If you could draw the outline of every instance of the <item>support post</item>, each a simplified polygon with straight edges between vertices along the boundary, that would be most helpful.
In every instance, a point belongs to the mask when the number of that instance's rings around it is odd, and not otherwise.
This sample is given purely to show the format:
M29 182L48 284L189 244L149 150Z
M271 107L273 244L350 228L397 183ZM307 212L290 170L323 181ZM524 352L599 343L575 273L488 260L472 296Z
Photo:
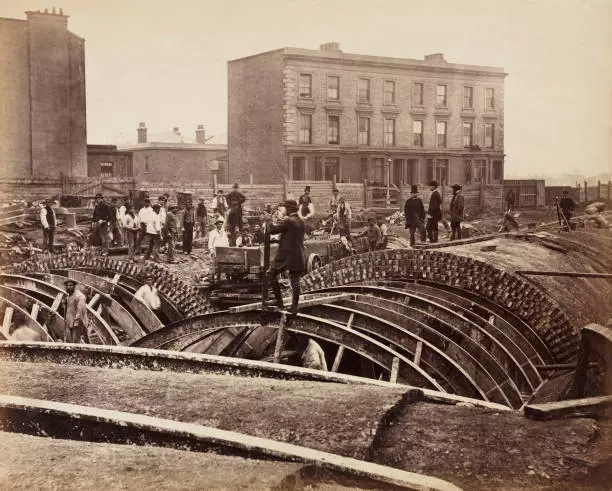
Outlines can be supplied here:
M274 354L274 363L280 363L280 359L284 340L284 333L286 322L286 316L285 312L282 312L281 315L280 325L277 332L277 336Z
M2 333L8 338L14 310L12 306L7 306L5 310L2 327Z
M397 383L397 379L399 370L399 363L400 361L398 357L393 357L391 372L390 379L390 383Z
M40 305L36 303L32 305L32 309L30 315L31 316L33 320L37 320L39 311L40 309Z
M331 369L331 372L337 372L344 352L345 347L341 344L338 348L338 350Z

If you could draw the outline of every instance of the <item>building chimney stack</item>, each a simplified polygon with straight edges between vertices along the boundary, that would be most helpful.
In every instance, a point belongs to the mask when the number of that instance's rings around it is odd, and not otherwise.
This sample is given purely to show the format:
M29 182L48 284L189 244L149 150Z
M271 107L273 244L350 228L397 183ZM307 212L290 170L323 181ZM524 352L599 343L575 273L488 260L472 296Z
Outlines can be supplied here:
M196 139L196 143L201 144L205 144L206 140L206 135L205 131L204 126L203 124L198 124L195 133Z
M173 127L173 133L179 136L180 136L180 134L179 127Z
M442 53L433 53L435 54L425 55L424 59L425 61L434 62L440 62L445 63L446 61L444 58L444 54Z
M339 43L335 42L330 42L320 45L320 51L330 52L343 53L340 49Z
M139 125L137 132L138 132L138 143L147 143L147 130L145 122L140 122Z

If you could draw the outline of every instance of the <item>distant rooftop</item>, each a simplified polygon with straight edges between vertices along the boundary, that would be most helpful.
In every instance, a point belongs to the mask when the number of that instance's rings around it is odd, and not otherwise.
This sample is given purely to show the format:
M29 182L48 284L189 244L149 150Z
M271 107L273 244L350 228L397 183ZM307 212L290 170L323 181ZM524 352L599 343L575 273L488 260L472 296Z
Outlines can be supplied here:
M247 56L229 61L231 63L258 56L280 52L287 58L302 59L310 59L320 61L340 61L344 64L389 66L438 71L452 71L485 72L490 75L507 76L503 68L487 66L450 63L445 60L443 53L436 53L424 56L423 60L404 58L400 58L344 53L338 43L332 42L321 45L319 50L285 47L279 49Z

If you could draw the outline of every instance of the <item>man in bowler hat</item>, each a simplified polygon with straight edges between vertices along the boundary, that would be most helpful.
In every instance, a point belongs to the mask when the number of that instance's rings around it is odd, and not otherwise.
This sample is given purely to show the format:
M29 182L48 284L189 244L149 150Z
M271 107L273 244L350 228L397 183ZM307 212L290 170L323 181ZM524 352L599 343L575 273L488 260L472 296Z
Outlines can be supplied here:
M464 198L461 192L462 187L458 184L453 184L451 187L453 191L453 195L449 209L451 217L451 236L450 240L462 239L461 224L464 218Z

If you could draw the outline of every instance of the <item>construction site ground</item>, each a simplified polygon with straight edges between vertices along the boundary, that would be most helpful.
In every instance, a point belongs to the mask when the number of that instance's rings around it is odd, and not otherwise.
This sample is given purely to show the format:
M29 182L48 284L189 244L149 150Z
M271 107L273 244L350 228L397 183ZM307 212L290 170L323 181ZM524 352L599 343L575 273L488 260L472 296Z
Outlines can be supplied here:
M354 457L368 457L375 462L413 472L420 472L450 481L466 489L481 490L607 490L612 478L612 425L610 421L581 418L543 422L529 420L518 412L489 410L468 405L454 406L422 402L399 404L403 389L297 381L291 382L262 379L242 379L233 377L25 363L1 362L0 367L5 375L2 390L5 394L126 411L227 429ZM127 466L139 471L162 455L166 463L179 462L179 469L186 469L186 483L195 478L193 468L199 464L203 469L211 458L221 469L224 459L207 456L177 455L173 452L143 448L137 452L124 449L114 454L118 483L127 473ZM71 442L65 444L83 455L96 453L92 465L102 470L110 457L104 450L91 450L92 444ZM81 461L58 458L53 465L60 480L76 475L74 468ZM23 438L9 453L22 451L48 459L44 446L37 447ZM269 475L271 479L285 472L284 465ZM5 480L15 472L3 465ZM4 435L0 440L0 448L10 444ZM59 455L69 451L58 449Z

